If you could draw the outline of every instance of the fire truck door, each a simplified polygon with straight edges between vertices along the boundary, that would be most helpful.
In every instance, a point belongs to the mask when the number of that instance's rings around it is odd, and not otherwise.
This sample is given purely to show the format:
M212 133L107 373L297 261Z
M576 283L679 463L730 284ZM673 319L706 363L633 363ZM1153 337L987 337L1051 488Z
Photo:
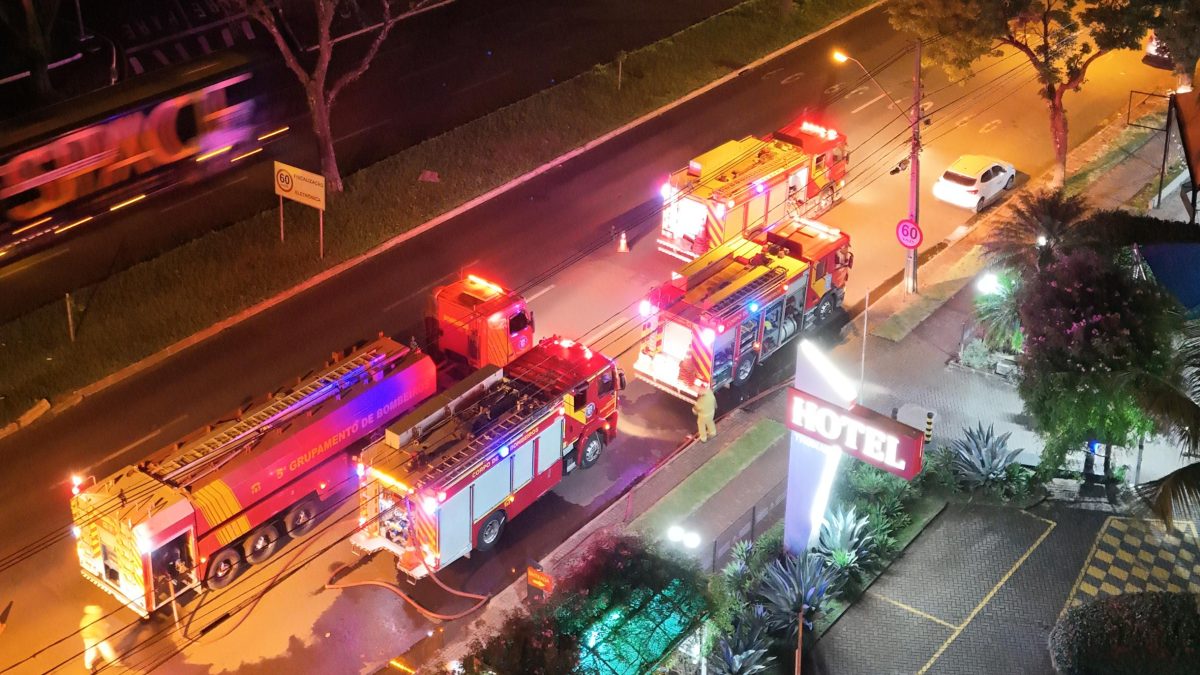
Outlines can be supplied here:
M471 510L471 489L463 489L443 502L438 509L438 534L437 551L441 566L448 564L469 552L472 547L471 537L472 533Z

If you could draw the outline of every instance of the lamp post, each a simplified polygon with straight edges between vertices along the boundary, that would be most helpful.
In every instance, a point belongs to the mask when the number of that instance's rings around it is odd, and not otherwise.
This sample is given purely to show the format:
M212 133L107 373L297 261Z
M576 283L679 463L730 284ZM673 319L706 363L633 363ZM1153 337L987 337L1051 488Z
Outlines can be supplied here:
M922 96L921 77L921 42L917 39L914 43L913 101L906 115L900 105L882 86L865 66L856 59L839 50L834 51L833 58L836 63L854 62L891 102L896 108L898 114L909 122L911 127L911 141L908 168L910 173L909 220L919 225L919 199L920 189L919 166L921 109L920 105ZM918 292L917 275L917 248L907 249L904 276L906 293L913 294Z

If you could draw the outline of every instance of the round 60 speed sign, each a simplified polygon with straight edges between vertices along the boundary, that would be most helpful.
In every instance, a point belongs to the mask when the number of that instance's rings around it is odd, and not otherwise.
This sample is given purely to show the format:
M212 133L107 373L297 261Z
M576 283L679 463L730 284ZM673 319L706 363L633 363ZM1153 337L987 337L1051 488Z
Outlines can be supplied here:
M908 249L915 249L919 247L923 241L923 233L917 223L909 219L900 220L897 226L896 233L897 239L902 246Z

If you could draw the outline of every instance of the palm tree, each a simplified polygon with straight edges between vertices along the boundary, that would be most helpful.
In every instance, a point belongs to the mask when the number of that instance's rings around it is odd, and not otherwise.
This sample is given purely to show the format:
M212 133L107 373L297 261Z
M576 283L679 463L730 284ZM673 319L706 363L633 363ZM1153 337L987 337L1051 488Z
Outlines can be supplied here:
M1022 194L1015 202L1010 213L998 226L983 246L986 254L994 263L1012 270L1018 278L1026 278L1047 265L1066 251L1091 243L1083 226L1088 209L1085 199L1080 195L1069 195L1061 189Z
M1158 423L1159 427L1182 446L1185 453L1192 454L1200 450L1200 323L1193 321L1186 325L1177 349L1173 366L1166 377L1157 377L1143 372L1123 374L1120 378L1123 385L1130 386L1138 397L1145 412ZM1141 506L1166 522L1170 526L1177 517L1200 513L1200 461L1183 467L1157 480L1135 487Z

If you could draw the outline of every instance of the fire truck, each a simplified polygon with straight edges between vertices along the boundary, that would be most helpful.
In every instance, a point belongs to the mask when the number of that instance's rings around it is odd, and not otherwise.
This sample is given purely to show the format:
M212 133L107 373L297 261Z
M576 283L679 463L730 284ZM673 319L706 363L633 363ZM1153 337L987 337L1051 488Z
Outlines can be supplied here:
M853 259L847 234L812 220L795 217L749 239L738 236L718 246L672 275L672 280L656 288L639 304L646 334L634 365L636 377L662 390L686 400L696 400L702 387L719 388L746 383L756 365L804 331L825 324L844 300L845 286Z
M731 140L701 155L673 173L661 188L663 204L659 250L688 262L736 236L763 230L790 216L816 218L828 210L840 199L848 165L846 138L836 131L804 120L799 120L764 138L748 137L735 141Z
M71 504L80 563L84 576L144 617L189 590L225 588L243 566L263 563L277 551L284 533L295 539L310 533L326 507L323 502L355 477L349 452L373 430L436 393L436 367L428 355L381 337L236 419L206 429L90 486L77 478Z
M415 580L442 569L475 550L488 550L496 544L506 524L576 469L591 467L616 434L618 391L624 388L624 376L609 357L566 339L547 338L504 368L489 364L388 427L383 441L367 447L360 458L360 528L351 541L367 552L387 550L396 556L398 568Z
M438 369L429 355L381 336L255 407L202 430L102 480L73 478L72 516L82 574L145 618L186 591L225 588L243 568L265 562L288 540L306 536L330 507L326 501L337 492L356 488L356 455L390 422L434 395L438 388ZM436 331L433 351L450 354L462 347L462 359L475 366L501 364L529 349L533 333L533 319L522 297L474 275L437 289L430 313L443 322Z

